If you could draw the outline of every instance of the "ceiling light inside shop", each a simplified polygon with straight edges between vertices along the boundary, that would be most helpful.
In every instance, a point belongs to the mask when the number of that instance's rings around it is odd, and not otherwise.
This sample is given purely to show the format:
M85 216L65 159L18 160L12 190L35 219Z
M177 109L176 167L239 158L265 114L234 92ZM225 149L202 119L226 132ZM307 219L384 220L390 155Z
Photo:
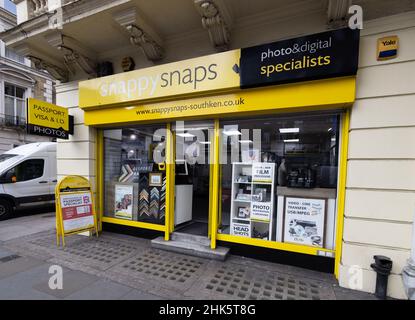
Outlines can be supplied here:
M211 142L209 141L199 141L200 144L207 145L211 144Z
M184 138L193 138L196 136L187 132L185 133L176 133L176 135Z
M332 129L331 127L327 130L328 132L332 131Z
M233 129L229 130L223 131L223 135L224 134L228 136L232 136L241 135L243 134L239 131L235 129Z
M137 135L133 134L130 135L130 140L136 140L137 139Z
M333 142L336 142L336 138L331 138L332 143Z
M299 141L299 139L288 139L284 140L284 143L298 143Z
M240 140L239 143L253 143L253 141L251 140Z
M280 133L297 133L299 132L299 128L281 128L279 129Z

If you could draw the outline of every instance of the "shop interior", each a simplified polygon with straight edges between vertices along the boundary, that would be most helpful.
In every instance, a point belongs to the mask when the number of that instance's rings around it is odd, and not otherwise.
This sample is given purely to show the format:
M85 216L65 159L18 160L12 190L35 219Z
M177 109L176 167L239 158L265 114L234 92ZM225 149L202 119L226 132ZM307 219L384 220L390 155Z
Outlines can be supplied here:
M211 139L213 132L213 122L195 122L179 122L173 127L173 131L175 139L175 212L175 231L178 232L204 236L208 236L209 200L209 186L210 170L209 159L210 155Z

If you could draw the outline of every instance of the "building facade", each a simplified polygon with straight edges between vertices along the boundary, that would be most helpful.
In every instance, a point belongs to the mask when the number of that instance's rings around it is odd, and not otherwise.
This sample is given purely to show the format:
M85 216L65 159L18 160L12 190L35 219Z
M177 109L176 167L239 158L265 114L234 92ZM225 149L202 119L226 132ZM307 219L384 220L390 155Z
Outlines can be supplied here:
M53 102L53 80L47 73L32 68L30 60L19 54L15 51L5 45L3 41L0 41L0 154L22 144L41 141L48 141L51 139L30 135L26 133L26 98L33 97L37 99ZM17 23L16 16L12 11L14 4L0 1L0 30L3 31L15 27Z
M160 1L121 0L115 1L46 1L16 0L18 26L2 33L1 37L7 45L28 58L40 69L46 70L60 82L56 86L56 103L69 109L74 118L74 135L58 144L58 177L75 174L87 177L95 187L101 223L125 225L165 232L165 240L171 240L183 221L194 220L198 212L206 212L197 222L206 222L206 236L212 249L216 248L216 241L241 243L251 247L263 247L318 256L333 260L333 271L341 286L371 292L375 290L376 273L370 266L376 254L392 258L393 265L387 295L397 298L406 298L402 277L402 271L415 244L411 239L415 208L415 115L413 105L415 101L415 3L411 1L287 1L242 1L230 0ZM238 71L243 78L246 71L237 63L247 51L238 49L282 42L287 39L307 40L306 36L347 28L348 9L352 3L362 7L364 22L358 38L359 50L350 60L358 59L357 73L282 84L275 83L256 89L240 89ZM391 59L379 59L378 41L396 35L399 41L397 56ZM300 219L298 208L324 209L320 220ZM161 75L170 91L154 89L155 96L145 96L157 74ZM220 146L237 153L237 158L225 164L220 159ZM160 142L166 166L157 164L153 158ZM261 148L242 147L255 142L254 129L260 129ZM217 161L205 167L197 158L202 154ZM206 106L222 106L227 101L233 101L231 109L218 108L208 111ZM194 145L194 138L202 130L205 143ZM197 83L198 72L209 85ZM255 178L254 171L273 174ZM264 201L270 209L255 208ZM159 129L169 129L171 133L159 134ZM226 68L237 65L233 73ZM183 113L183 107L195 110Z

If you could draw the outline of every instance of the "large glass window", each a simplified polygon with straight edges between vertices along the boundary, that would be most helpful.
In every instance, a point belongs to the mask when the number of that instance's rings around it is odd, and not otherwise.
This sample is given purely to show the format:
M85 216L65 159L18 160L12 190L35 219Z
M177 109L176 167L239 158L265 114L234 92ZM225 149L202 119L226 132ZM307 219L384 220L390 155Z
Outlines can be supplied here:
M223 234L319 247L334 250L334 238L338 166L339 134L339 115L335 114L326 115L302 115L221 121L221 128L221 218L218 232Z
M25 89L11 84L5 83L5 116L6 124L11 125L20 125L25 123L26 114L25 93Z
M166 181L165 168L162 163L165 156L165 142L166 134L165 125L142 125L140 126L120 129L104 130L104 161L105 197L104 202L105 216L123 219L159 224L165 224L165 211Z

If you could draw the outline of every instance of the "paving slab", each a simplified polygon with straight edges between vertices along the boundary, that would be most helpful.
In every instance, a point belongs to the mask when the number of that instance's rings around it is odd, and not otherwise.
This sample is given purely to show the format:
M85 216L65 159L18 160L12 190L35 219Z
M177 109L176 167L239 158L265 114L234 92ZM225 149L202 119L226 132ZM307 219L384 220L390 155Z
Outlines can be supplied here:
M334 292L337 300L378 300L378 298L372 294L364 292L357 291L339 287L340 286L336 285L334 287L333 285Z
M95 276L84 273L84 272L70 270L63 272L63 288L53 290L49 288L48 281L42 281L32 287L39 291L55 297L61 299L65 298L70 295L86 287L99 280L99 278Z
M51 212L50 213L33 215L20 217L20 216L7 220L0 222L0 241L8 241L14 239L20 238L25 236L48 230L54 229L55 225L55 213Z
M50 265L43 263L39 265L35 265L25 270L21 270L7 277L0 280L0 299L48 299L57 299L53 296L48 294L34 289L33 286L37 283L41 282L48 283L50 276L48 272Z
M120 299L125 300L162 300L165 299L159 296L147 293L134 289L125 295Z
M4 298L15 299L21 297L29 299L140 299L206 299L243 300L268 299L272 300L297 299L372 299L372 295L339 288L333 275L285 265L237 256L230 255L226 261L213 260L152 248L149 240L130 236L105 232L99 237L71 236L66 238L66 248L57 247L54 229L47 230L2 242L0 248L0 290L5 291ZM64 290L50 290L48 284L49 276L48 269L53 263L64 267ZM14 255L22 256L10 260L6 260ZM11 231L7 229L2 229L6 235ZM17 287L13 290L7 289L13 287L15 281Z
M13 225L13 226L9 226L6 228L0 228L0 240L5 241L21 237L32 233L25 226Z
M193 284L202 274L207 265L210 260L184 255L153 248L149 248L111 269L112 273L117 273L149 283L153 286L157 287L161 286L177 294L190 288Z
M281 272L277 269L272 270L264 268L259 263L254 266L245 266L238 264L227 262L223 263L213 262L209 264L208 270L195 285L185 294L190 297L197 295L204 299L220 299L243 300L330 300L335 299L334 291L329 283L303 277L293 276L289 274Z
M44 264L44 261L38 259L27 257L21 257L2 263L0 263L0 279L3 279L23 272L38 266Z
M65 299L72 300L116 300L120 299L127 294L134 290L130 287L105 279L101 279L84 288L77 291L67 296Z

